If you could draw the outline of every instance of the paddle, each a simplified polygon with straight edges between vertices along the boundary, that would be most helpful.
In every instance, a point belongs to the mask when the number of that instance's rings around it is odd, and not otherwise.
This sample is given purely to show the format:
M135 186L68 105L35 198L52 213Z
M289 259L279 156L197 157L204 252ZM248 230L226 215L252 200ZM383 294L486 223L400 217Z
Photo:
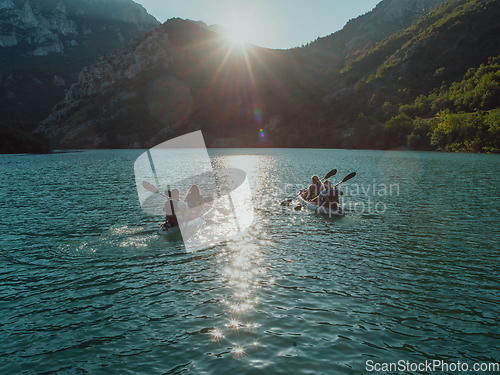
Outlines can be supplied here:
M169 198L169 197L159 191L155 186L148 182L144 181L143 182L142 184L145 189L156 194L159 194L167 198Z
M333 188L334 188L340 184L349 180L356 176L356 172L351 172L353 173L348 174L343 180L333 186Z
M335 169L331 171L322 179L320 180L322 181L333 176L337 173L337 169Z
M356 172L351 172L353 173L348 174L343 180L333 186L332 188L334 188L340 184L349 180L356 176ZM296 210L298 210L302 208L303 206L304 205L300 205L293 208Z
M319 181L322 181L333 176L337 173L337 169L334 169L332 170L326 174L324 178ZM298 195L291 199L288 199L280 203L280 205L285 206L285 205L288 206L291 202L294 199L298 197L301 193L301 191Z

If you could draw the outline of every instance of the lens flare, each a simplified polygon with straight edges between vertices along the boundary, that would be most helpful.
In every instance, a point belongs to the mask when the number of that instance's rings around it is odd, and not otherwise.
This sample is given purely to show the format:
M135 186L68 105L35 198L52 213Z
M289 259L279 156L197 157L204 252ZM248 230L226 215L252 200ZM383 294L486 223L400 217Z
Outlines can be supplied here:
M262 109L258 107L255 107L253 111L254 117L257 124L261 124L263 119L262 116Z

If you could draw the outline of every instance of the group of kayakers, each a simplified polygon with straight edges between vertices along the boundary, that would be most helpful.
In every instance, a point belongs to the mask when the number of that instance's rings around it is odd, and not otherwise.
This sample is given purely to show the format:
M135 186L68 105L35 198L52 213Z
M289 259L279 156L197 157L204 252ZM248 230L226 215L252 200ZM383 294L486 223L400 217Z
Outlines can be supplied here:
M177 226L181 223L191 220L204 214L206 210L205 205L205 201L198 186L194 183L188 191L183 201L180 198L180 191L176 187L164 193L171 198L164 203L163 210L166 214L166 222L172 226ZM301 193L302 198L307 202L320 206L324 206L334 210L338 210L339 198L344 193L336 187L332 185L330 180L321 181L317 175L313 175L311 185Z
M170 224L170 226L177 226L181 223L191 220L202 215L205 211L205 202L200 190L196 184L193 184L188 191L183 201L180 198L180 189L174 188L164 193L172 199L167 200L163 206L163 210L166 214L166 222Z
M326 180L322 183L317 175L312 175L312 182L308 189L301 194L303 199L308 202L315 204L319 206L324 206L329 208L333 210L338 210L339 196L343 195L343 192L339 190L336 186L332 186L330 180Z

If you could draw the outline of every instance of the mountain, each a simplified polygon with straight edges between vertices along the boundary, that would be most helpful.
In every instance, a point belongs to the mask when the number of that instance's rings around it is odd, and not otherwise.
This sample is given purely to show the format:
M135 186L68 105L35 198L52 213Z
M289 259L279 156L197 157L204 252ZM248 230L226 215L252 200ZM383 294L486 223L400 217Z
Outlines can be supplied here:
M330 79L322 88L324 96L317 111L329 127L323 131L333 147L388 148L407 146L416 149L438 149L452 151L500 152L500 144L498 134L497 112L500 108L500 80L497 72L500 49L500 27L497 21L500 14L500 2L491 0L451 0L444 3L406 29L401 30L358 56L346 62L342 70L330 75ZM347 139L336 137L337 129L352 128L354 136ZM468 111L463 117L458 116L461 111ZM471 127L466 124L476 123ZM480 111L491 111L484 114Z
M150 147L175 136L202 128L208 144L256 147L393 148L403 146L419 149L458 151L499 152L500 75L497 71L500 52L500 35L497 20L500 15L500 2L493 0L456 0L428 2L434 9L419 13L418 8L426 2L383 1L370 13L349 22L343 30L304 47L287 50L272 50L251 46L240 47L202 24L180 19L173 19L82 70L77 83L71 86L64 99L53 108L51 115L40 124L36 131L49 135L58 148L113 148Z
M300 50L300 56L308 66L311 74L317 72L321 76L329 69L335 69L340 70L348 60L356 57L364 51L371 48L384 39L400 30L411 26L414 21L429 14L434 8L447 0L383 0L371 11L354 19L349 20L342 29L326 37L320 37Z
M22 123L32 128L48 115L52 107L59 101L64 98L65 92L78 78L78 74L84 66L91 64L101 56L126 45L131 39L157 27L160 23L140 5L130 0L0 0L0 99L3 104L0 108L0 121Z
M293 145L294 133L273 141L268 137L255 136L257 130L266 123L270 132L281 122L289 118L290 108L313 107L321 102L319 86L326 79L326 71L346 56L346 44L351 53L366 45L360 42L368 37L374 44L423 14L420 5L431 7L443 1L435 0L421 1L385 0L370 14L349 22L344 29L307 47L283 51L250 46L240 49L230 44L226 38L210 31L221 31L200 21L193 22L176 19L170 20L158 29L133 42L121 50L103 57L98 63L87 67L81 72L78 83L71 87L64 100L55 106L52 113L37 129L51 135L58 147L145 147L190 130L203 129L209 138L240 138L232 144L257 146L262 145Z
M296 72L291 53L286 51L277 51L251 46L243 48L233 44L224 37L190 21L172 18L162 26L131 42L124 48L103 57L96 63L85 68L80 74L79 81L70 88L64 100L55 106L50 116L36 130L48 133L60 148L126 148L136 146L147 147L188 131L203 129L208 137L237 137L255 130L263 122L286 108L289 103L288 93L297 88Z

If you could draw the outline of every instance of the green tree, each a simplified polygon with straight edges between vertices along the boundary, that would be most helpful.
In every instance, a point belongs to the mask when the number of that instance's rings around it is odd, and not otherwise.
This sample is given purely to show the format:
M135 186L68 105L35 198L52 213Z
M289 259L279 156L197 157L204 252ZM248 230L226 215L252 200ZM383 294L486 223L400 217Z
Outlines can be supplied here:
M392 148L408 144L407 143L407 138L411 133L413 129L413 123L411 119L404 114L399 114L386 123L384 127L385 138L386 148Z
M416 118L413 122L413 130L407 139L407 144L410 149L415 150L430 150L434 147L431 146L431 141L429 133L431 129L432 120L427 121L420 118Z

